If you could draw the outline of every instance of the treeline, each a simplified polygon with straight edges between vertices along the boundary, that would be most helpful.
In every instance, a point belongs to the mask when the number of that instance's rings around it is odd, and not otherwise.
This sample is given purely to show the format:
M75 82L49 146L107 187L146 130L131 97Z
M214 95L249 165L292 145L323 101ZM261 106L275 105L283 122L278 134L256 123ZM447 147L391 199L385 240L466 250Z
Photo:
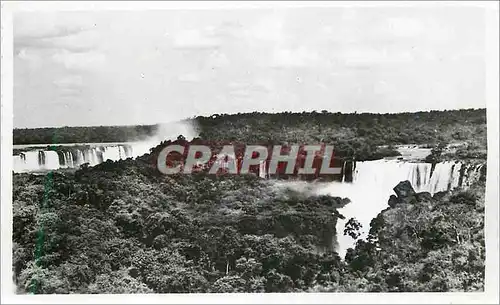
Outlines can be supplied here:
M136 126L109 126L75 127L34 128L16 129L13 130L13 144L50 144L73 143L101 143L118 142L137 141L154 135L158 129L157 125L138 125Z
M201 131L200 136L205 139L218 140L223 139L250 142L266 140L279 142L300 143L316 143L320 141L334 144L351 143L351 146L373 146L395 144L430 144L458 142L474 139L486 146L486 109L465 109L457 110L386 114L354 113L348 114L324 112L312 112L294 113L288 112L273 114L259 112L231 115L216 115L196 118Z
M15 279L20 293L180 293L203 292L276 292L327 291L474 291L484 289L484 179L468 191L438 194L432 198L429 193L415 194L407 188L389 201L390 207L372 221L369 240L358 242L356 249L349 250L344 262L335 251L335 235L345 233L357 239L359 227L353 219L345 232L336 232L335 227L343 207L350 200L328 196L319 196L279 187L271 181L259 179L254 175L232 176L214 176L202 174L163 176L150 164L147 155L136 160L109 161L94 167L85 167L73 173L50 173L46 175L15 174L13 184L13 258Z
M372 160L400 155L391 145L402 144L427 144L431 146L448 143L467 142L469 148L459 154L463 157L478 155L484 156L486 152L486 109L467 109L465 110L436 111L409 113L385 114L354 113L350 114L332 113L325 111L296 113L286 112L273 114L265 113L224 114L207 117L200 116L192 119L193 126L196 126L199 136L203 140L217 142L237 141L252 144L258 143L281 144L316 144L323 143L335 145L335 155L360 160ZM97 127L75 127L28 129L14 129L14 144L41 144L107 142L119 142L137 140L154 134L158 129L158 125L145 126ZM390 145L382 149L381 145Z
M231 114L217 114L207 117L199 116L192 119L197 127L200 137L205 140L222 141L240 141L248 143L267 141L282 143L286 142L308 144L323 141L327 143L338 143L344 141L366 142L370 145L405 144L433 144L466 141L474 138L478 142L486 145L486 109L465 109L457 110L385 114L355 113L347 114L326 112L328 111L294 113L290 112L274 113L263 113L259 112ZM14 144L46 144L102 142L121 142L150 136L156 132L158 126L153 125L137 126L64 127L56 128L14 129Z

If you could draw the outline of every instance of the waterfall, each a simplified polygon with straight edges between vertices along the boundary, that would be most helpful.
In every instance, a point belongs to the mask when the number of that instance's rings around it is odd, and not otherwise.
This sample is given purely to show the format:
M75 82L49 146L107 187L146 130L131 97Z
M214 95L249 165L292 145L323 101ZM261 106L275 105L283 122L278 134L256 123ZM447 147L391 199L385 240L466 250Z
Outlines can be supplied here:
M459 185L449 185L455 180L453 176L455 172L453 169L455 163L449 161L445 161L437 164L431 177L431 180L428 186L424 191L430 192L432 194L441 191L445 191L457 186ZM460 163L457 163L457 166L460 166Z
M15 155L13 161L13 167L16 172L21 172L26 171L27 166L25 156L24 154L19 154L21 155Z
M102 152L103 157L103 161L109 160L113 160L113 161L121 159L120 156L120 150L118 146L113 146L115 147L105 147L103 153Z
M267 176L266 161L260 161L259 166L259 176L262 178L266 178Z
M53 151L37 151L30 151L22 153L13 157L13 168L15 172L27 172L41 170L51 170L58 169L60 166L59 156L57 152Z
M390 195L394 194L393 189L400 181L409 180L416 192L427 192L434 194L438 192L450 190L459 186L462 172L464 173L462 186L469 186L481 176L481 165L472 166L461 172L462 163L446 161L437 164L431 176L431 164L425 163L412 163L393 160L377 160L375 161L356 162L352 183L337 182L321 183L317 190L318 194L350 198L351 202L339 211L347 218L344 220L338 219L337 228L338 253L343 257L347 249L354 246L354 241L348 236L343 235L345 222L354 216L362 225L361 238L366 238L370 227L370 222L384 209L388 207L387 203Z
M23 166L24 165L22 169L25 171L30 171L38 169L40 166L38 158L39 154L38 151L29 151L24 153L24 155L25 157Z
M118 144L101 144L100 146L84 148L76 148L57 152L38 148L18 154L13 156L13 169L15 173L28 172L32 172L48 170L55 170L61 168L76 168L85 163L89 163L90 166L95 166L109 159L113 161L123 160L129 158L134 158L149 152L150 144L137 142L138 143Z
M129 145L125 145L126 149L130 152L127 153L128 157L136 157L141 156L150 152L150 148L155 147L158 143L138 142L134 142Z
M72 168L75 166L74 162L74 158L72 152L67 151L63 153L64 163L61 167L66 168Z
M43 169L48 170L54 170L59 168L60 166L59 157L56 151L43 151L42 154L44 155L44 159L45 163L42 166Z
M89 148L91 149L87 149L83 152L84 154L84 159L87 164L88 162L90 166L93 166L99 164L98 152L97 148Z
M84 153L80 150L78 150L77 153L77 165L82 165L80 164L86 163L85 158L85 157Z

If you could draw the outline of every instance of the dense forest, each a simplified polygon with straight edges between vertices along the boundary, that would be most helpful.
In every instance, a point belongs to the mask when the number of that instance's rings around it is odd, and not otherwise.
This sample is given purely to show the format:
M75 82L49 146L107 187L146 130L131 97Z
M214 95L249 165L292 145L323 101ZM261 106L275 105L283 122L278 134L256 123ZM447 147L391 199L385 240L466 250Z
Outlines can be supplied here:
M294 143L316 143L321 141L334 144L344 141L358 141L350 144L356 146L358 142L366 142L371 145L406 144L435 144L443 142L447 143L465 141L474 138L479 142L486 141L486 109L456 110L385 114L358 113L344 114L324 111L320 112L246 113L213 115L208 117L198 116L191 120L202 139L216 141L234 140L250 143L261 141L270 141ZM138 126L63 127L53 128L14 129L13 144L43 144L120 142L138 140L154 135L158 130L158 125Z
M94 167L83 167L75 172L51 172L46 175L14 174L13 193L13 252L15 280L20 293L131 293L220 292L381 291L474 291L484 289L484 178L467 191L458 190L451 193L439 193L432 197L427 193L415 194L408 182L395 186L396 195L390 198L387 209L372 221L369 238L358 242L354 249L349 250L344 260L335 252L335 234L347 234L357 239L359 227L355 219L349 220L344 232L336 232L335 225L349 199L318 195L281 186L277 181L260 179L256 175L218 176L204 174L163 176L151 165L150 154L134 160L109 161Z
M314 143L321 142L336 144L347 141L356 146L355 140L360 143L365 142L370 145L409 144L435 144L443 142L447 143L465 141L475 137L479 140L485 139L486 129L486 109L468 109L464 110L436 111L408 113L382 114L358 113L345 114L341 113L331 113L326 111L297 113L287 112L274 114L257 112L232 115L215 115L208 117L197 117L196 121L199 127L201 138L213 140L236 140L249 143L261 140L294 143Z
M24 144L50 144L73 143L104 143L115 142L138 141L154 135L157 131L157 125L139 125L135 126L100 126L78 127L57 127L35 128L15 128L13 131L13 145Z

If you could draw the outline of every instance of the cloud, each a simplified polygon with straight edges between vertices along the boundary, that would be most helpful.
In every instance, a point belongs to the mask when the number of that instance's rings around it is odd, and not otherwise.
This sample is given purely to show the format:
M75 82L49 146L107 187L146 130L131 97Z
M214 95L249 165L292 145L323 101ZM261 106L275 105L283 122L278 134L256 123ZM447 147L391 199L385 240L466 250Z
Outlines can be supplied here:
M238 21L223 21L222 23L215 27L213 29L212 33L214 37L216 37L224 39L237 38L241 37L244 26L243 28L242 24Z
M201 30L184 30L176 33L173 39L173 47L177 49L214 49L220 47L220 40L214 37L206 30L202 32Z
M13 30L15 38L23 37L24 38L52 38L70 36L92 28L95 23L93 20L77 12L71 12L61 13L56 11L34 12L17 12L14 16L13 22L14 24Z
M396 17L390 17L380 21L370 29L371 35L381 40L387 39L396 43L400 43L406 40L413 42L425 42L441 44L442 43L453 39L457 37L456 26L450 26L450 24L437 18L418 18L398 16Z
M275 50L273 56L271 66L275 68L302 67L308 67L316 65L319 62L320 58L317 52L309 49L305 47L300 47L296 49L285 49L283 48Z
M201 114L246 111L268 111L313 109L356 110L369 108L378 111L392 111L391 105L382 102L373 107L368 104L375 93L388 100L402 100L400 109L413 109L416 102L442 100L443 106L456 107L482 99L481 80L484 76L482 11L471 14L470 9L457 13L449 9L432 12L428 10L355 9L344 14L345 9L331 8L300 9L281 10L217 11L188 10L182 13L178 11L111 11L98 14L91 12L58 12L48 19L45 12L32 12L14 20L16 54L14 59L15 97L15 126L36 126L78 124L127 124L153 122ZM70 108L64 111L52 106L62 94ZM103 109L102 101L107 101L109 105ZM432 102L420 106L426 110ZM165 96L169 96L169 103L165 104ZM383 79L386 83L374 84Z
M66 76L61 78L53 81L54 84L59 87L78 87L83 85L83 79L81 75L68 75Z
M284 27L283 17L278 15L272 15L264 18L257 22L251 27L245 31L246 36L251 39L263 40L275 42L279 41L283 39L285 34Z
M67 25L69 26L39 27L41 26L27 27L22 27L16 31L16 29L14 26L14 39L25 39L29 38L36 39L44 39L65 37L77 34L87 30L87 29L81 26L73 26Z
M343 51L336 54L337 58L347 66L366 66L385 64L398 64L411 63L415 61L414 54L410 51L399 48L395 49L387 48L381 48L367 47L363 48L355 47L351 47L343 50Z
M219 68L227 66L230 64L230 60L228 58L225 54L217 50L213 52L212 52L208 58L206 63L208 67L213 68Z
M64 65L68 69L78 69L84 70L99 67L106 63L106 56L102 53L95 51L76 53L70 52L66 50L64 50L55 53L52 57L55 62Z
M411 37L419 35L423 33L425 29L424 25L421 21L412 18L398 17L394 17L392 18L388 18L385 25L388 31L389 31L394 35L400 37Z
M14 49L16 53L25 48L43 50L62 49L74 52L87 52L93 49L96 41L98 37L96 32L90 30L96 27L94 23L87 20L82 20L71 14L65 15L59 15L52 13L37 14L35 18L33 15L22 13L17 13L14 19Z
M86 52L92 50L92 46L83 44L81 39L75 43L74 43L66 39L50 39L42 38L44 39L22 38L17 38L14 43L14 48L18 53L20 49L26 48L35 49L63 49L74 52Z
M40 53L26 48L22 48L20 49L19 49L16 55L18 56L16 57L24 61L28 62L32 64L38 64L41 62L41 58Z
M54 105L59 103L63 104L67 102L66 101L65 99L70 98L81 97L82 93L82 89L79 87L60 87L62 88L58 88L57 94L58 94L59 99L54 101ZM64 105L67 107L67 104Z
M234 82L229 82L227 86L230 90L239 91L249 91L264 92L268 92L269 90L267 84L266 85L263 81L247 82L238 82L232 81Z
M271 91L265 83L261 81L249 82L238 82L234 81L227 84L227 91L231 97L240 98L247 98L256 97L256 95L268 94Z
M200 82L201 80L200 75L195 73L186 73L188 74L183 74L178 76L177 79L181 82L186 82L191 83Z

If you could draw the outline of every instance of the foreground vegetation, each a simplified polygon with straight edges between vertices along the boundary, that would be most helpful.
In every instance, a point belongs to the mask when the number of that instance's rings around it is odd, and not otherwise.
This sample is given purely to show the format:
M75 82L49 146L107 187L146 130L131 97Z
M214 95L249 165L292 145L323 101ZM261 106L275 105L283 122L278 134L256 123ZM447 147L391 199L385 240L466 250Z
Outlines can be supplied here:
M15 280L20 293L107 293L246 292L349 291L473 291L483 289L484 275L484 180L467 191L435 195L421 194L398 198L373 221L369 240L358 242L355 249L349 250L344 262L334 250L335 231L336 222L349 199L315 195L278 187L271 181L260 179L253 175L241 176L208 176L202 173L193 175L162 176L144 159L107 162L95 167L83 168L73 173L50 173L46 175L15 174L13 192L14 216L13 253ZM344 233L356 237L356 229L351 228Z
M364 291L368 292L379 291L385 292L450 291L482 291L484 287L485 266L484 219L484 176L480 182L467 191L458 190L451 193L438 193L433 198L427 193L408 195L392 196L388 203L393 206L381 212L371 223L370 233L367 241L359 240L354 250L348 250L345 259L350 271L347 275L346 285L330 284L326 287L320 287L319 291Z

